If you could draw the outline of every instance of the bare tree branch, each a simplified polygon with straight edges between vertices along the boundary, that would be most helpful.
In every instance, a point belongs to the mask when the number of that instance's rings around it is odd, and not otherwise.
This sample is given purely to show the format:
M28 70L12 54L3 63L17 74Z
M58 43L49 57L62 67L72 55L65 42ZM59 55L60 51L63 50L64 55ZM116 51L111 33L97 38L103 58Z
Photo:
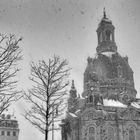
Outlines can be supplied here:
M51 60L50 58L47 64L44 60L43 60L36 63L32 62L31 65L31 75L30 79L34 84L34 86L26 92L24 92L24 97L27 102L31 104L31 109L27 110L26 109L25 117L28 121L44 134L45 134L45 140L47 140L48 136L48 132L52 129L51 126L53 122L57 122L55 120L64 113L63 112L63 111L65 107L64 103L64 99L67 94L66 89L67 85L69 84L67 79L69 75L69 71L70 69L66 66L68 66L68 62L66 60L62 60L58 57L54 56Z
M16 40L15 35L11 35L7 36L2 34L0 34L0 114L9 107L12 102L15 101L20 98L20 92L19 92L16 90L17 82L16 76L19 70L17 66L18 61L22 59L21 52L21 50L19 46L18 45L22 38L17 39Z

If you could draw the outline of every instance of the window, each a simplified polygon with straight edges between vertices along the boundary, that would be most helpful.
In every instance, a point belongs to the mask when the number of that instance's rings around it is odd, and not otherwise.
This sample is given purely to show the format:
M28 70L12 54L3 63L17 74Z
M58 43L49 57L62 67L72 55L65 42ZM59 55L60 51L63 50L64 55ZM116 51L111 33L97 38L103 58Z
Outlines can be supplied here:
M88 119L91 120L93 119L93 113L89 113L88 115Z
M94 102L93 101L93 97L94 96L90 95L89 100L90 103Z
M135 140L135 133L134 128L131 127L129 130L129 140Z
M16 136L16 132L14 130L13 135L14 136Z
M95 140L95 128L94 127L90 127L89 130L89 140Z
M7 131L7 136L10 136L10 131Z
M115 139L114 135L114 131L113 127L109 127L108 130L108 140L114 140Z
M112 33L110 30L106 30L105 35L105 40L108 41L112 41L113 40Z
M117 68L118 70L118 77L122 77L123 73L123 72L122 68L119 64Z
M1 135L5 135L5 131L1 131Z
M94 135L95 133L95 131L94 127L90 127L89 130L89 134Z
M112 31L108 30L106 32L106 41L111 41L112 39L111 32Z
M99 38L100 41L98 42L102 42L102 33L100 33Z

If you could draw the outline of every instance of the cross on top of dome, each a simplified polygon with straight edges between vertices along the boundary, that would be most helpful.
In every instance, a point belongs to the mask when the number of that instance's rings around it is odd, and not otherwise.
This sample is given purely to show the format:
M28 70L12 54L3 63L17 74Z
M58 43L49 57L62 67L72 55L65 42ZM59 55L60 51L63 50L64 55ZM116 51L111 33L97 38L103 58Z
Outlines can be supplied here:
M104 6L103 15L104 13L103 18L106 18L106 13L105 8Z
M103 17L100 24L99 25L103 22L113 23L112 22L112 21L107 18L106 11L104 7L103 12Z

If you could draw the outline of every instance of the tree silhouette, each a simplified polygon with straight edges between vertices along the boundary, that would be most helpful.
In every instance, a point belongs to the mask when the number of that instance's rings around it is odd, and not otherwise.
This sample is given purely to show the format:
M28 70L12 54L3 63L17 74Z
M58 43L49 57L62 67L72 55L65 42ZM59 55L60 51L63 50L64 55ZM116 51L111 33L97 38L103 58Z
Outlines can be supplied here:
M9 107L12 102L17 100L21 97L20 95L20 91L17 91L16 88L18 80L17 80L16 76L19 70L19 69L17 66L18 61L21 60L22 56L21 55L21 50L18 44L23 39L21 38L17 39L16 40L15 35L11 35L7 36L2 34L0 34L0 114Z
M66 106L65 104L64 106L64 98L65 100L67 94L66 89L66 88L68 84L68 80L67 80L69 73L68 63L66 60L62 60L58 57L54 56L51 60L50 58L47 64L44 60L40 61L36 64L33 61L31 64L31 75L30 79L34 84L34 86L26 92L24 94L26 100L31 104L31 108L30 109L26 111L25 117L31 124L37 128L44 134L45 134L45 140L49 139L48 138L48 132L53 129L53 122L57 121L56 118L57 118L63 114L63 111Z

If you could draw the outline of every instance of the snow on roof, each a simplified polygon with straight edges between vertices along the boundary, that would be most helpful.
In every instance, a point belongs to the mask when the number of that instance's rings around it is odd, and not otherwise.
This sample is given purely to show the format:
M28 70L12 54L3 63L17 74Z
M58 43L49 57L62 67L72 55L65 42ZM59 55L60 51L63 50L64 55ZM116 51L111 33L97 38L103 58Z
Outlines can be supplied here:
M103 18L102 21L110 22L112 21L107 18Z
M81 96L80 99L85 99L85 97Z
M78 117L74 114L69 112L69 116L70 115L73 117Z
M110 100L105 99L103 100L104 106L108 106L121 107L125 107L126 108L128 106L118 101Z
M75 112L76 113L77 113L81 111L80 109Z
M115 52L103 52L102 54L106 56L111 58L114 53Z
M131 106L135 107L136 108L140 109L140 105L138 103L134 102L130 104L132 105Z

